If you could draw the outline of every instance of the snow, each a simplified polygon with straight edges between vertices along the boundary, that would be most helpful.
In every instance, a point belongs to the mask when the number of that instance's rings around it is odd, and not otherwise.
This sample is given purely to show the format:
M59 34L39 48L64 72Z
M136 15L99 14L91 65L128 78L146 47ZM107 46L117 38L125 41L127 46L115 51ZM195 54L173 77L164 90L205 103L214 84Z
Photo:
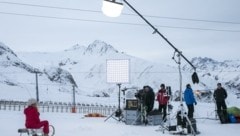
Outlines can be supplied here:
M168 136L173 135L167 131L163 134L162 131L155 131L159 129L159 126L141 125L127 125L121 121L117 121L111 118L105 121L106 117L84 117L84 114L76 113L63 113L41 112L40 118L43 120L47 120L55 127L56 131L55 135L58 136L97 136L95 135L104 136L148 136L146 135L155 136L164 135ZM220 120L215 120L214 104L210 103L199 103L195 107L195 116L197 120L197 128L200 132L200 136L210 136L212 135L223 136L229 135L234 136L239 136L240 131L239 126L240 124L220 124ZM25 117L22 111L16 111L0 110L0 121L1 135L6 136L11 136L18 135L16 129L24 127L24 121ZM171 104L175 105L173 110L176 110L171 113L172 125L176 121L174 120L175 112L179 107L179 103L175 102ZM238 105L239 107L239 100Z
M66 65L61 66L67 71L71 72L79 87L76 91L76 102L91 104L116 105L118 101L117 97L118 89L115 84L107 84L105 77L105 67L106 59L123 58L131 58L131 84L123 84L122 88L127 87L135 87L138 89L147 84L153 87L156 92L160 82L170 86L174 92L179 88L179 77L177 69L174 67L151 63L144 60L133 57L123 53L115 53L116 51L107 46L109 48L102 48L105 46L100 46L94 50L94 44L92 44L92 51L89 45L88 52L86 51L87 47L77 45L70 49L63 52L49 53L25 53L18 55L21 59L10 53L11 58L9 62L21 62L22 59L32 66L42 70L52 66L57 66L61 62ZM143 136L172 135L167 132L163 134L157 130L160 126L128 125L117 121L111 118L104 123L105 118L90 118L84 117L84 114L76 113L51 113L41 112L41 119L45 119L55 126L57 136L82 135L92 136L98 135L103 136ZM31 97L35 97L35 74L28 72L21 68L2 65L0 69L2 73L0 73L0 85L1 89L0 94L0 99L9 100L16 100L25 101ZM195 116L197 119L197 127L202 136L216 135L221 136L229 135L233 136L240 135L239 124L220 124L219 120L215 120L215 107L213 103L203 103L199 102L195 109ZM47 77L40 74L39 79L40 101L72 102L72 87L64 84L51 83ZM24 128L24 118L23 111L12 111L0 109L0 125L1 135L6 136L12 136L17 135L17 128ZM201 80L207 86L193 85L193 89L203 90L216 87L216 81L213 76L207 77L200 76ZM228 106L235 106L240 107L240 99L237 99L232 89L227 88L229 96L226 101ZM237 77L237 72L222 72L220 81ZM102 91L108 92L111 97L89 97ZM183 85L190 82L190 74L183 71ZM174 118L179 105L179 103L173 103L174 110L170 117ZM210 63L206 70L212 73L211 68L216 66ZM240 62L235 62L236 67L232 69L236 71ZM10 86L4 83L7 81L16 86ZM0 58L2 61L6 61L7 57L5 56ZM174 119L170 122L174 123L177 119ZM137 91L133 88L132 93ZM103 55L106 51L109 53ZM155 103L155 108L158 106ZM225 67L220 69L226 69ZM238 83L239 81L233 81Z

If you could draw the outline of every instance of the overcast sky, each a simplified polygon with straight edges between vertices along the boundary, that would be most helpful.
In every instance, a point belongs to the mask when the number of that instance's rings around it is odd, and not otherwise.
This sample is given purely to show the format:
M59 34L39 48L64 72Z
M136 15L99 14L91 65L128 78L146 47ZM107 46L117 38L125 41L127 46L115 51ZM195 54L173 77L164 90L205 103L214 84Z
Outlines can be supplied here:
M158 34L152 34L153 30L125 4L123 14L117 18L111 18L104 16L101 12L102 0L0 0L0 41L4 43L16 52L23 51L59 51L67 49L76 44L84 45L86 46L96 40L102 40L112 45L117 49L131 55L154 61L161 62L166 60L170 62L174 51ZM217 60L240 59L240 0L129 0L127 1L149 20L177 49L181 50L188 59L199 56L204 57L210 57Z

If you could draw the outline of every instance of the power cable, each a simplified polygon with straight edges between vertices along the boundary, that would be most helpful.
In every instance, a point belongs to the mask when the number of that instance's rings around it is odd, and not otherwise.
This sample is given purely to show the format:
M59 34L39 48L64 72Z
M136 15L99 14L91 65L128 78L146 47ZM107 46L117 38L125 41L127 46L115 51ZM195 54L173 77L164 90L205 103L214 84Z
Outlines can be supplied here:
M80 21L89 22L100 23L117 24L126 25L143 26L148 26L145 24L132 23L122 22L113 22L109 21L93 20L87 19L73 18L59 17L53 16L37 15L30 14L16 13L4 12L0 12L0 14L15 15L19 16L34 17L42 18L55 19L67 20L76 21ZM208 31L225 32L238 32L236 33L240 32L240 30L233 30L217 29L205 28L189 27L182 27L174 26L158 25L154 25L157 27L170 28L179 29L196 30Z
M32 97L32 96L27 86L25 85L27 84L22 84L23 86L27 92L30 97L31 99ZM21 84L22 83L19 83L17 84Z
M179 73L176 71L151 71L149 72L145 72L143 73L151 74L155 74L160 73L158 74L163 73L170 74ZM223 70L225 71L221 70L212 70L211 73L219 73L217 72L226 73L240 73L240 71L238 70L231 71ZM0 74L23 74L25 73L19 72L12 72L8 71L10 72L0 72ZM90 73L90 72L89 71L81 72L74 71L69 73L73 74L71 73L78 74L86 74ZM106 74L106 72L91 72L92 73L95 74ZM198 70L198 73L203 73L208 72L210 71L202 70ZM131 71L131 74L138 74L143 72L134 71ZM183 73L193 73L190 71L183 71Z
M76 8L57 7L55 6L49 6L34 4L20 3L12 2L0 1L0 3L4 4L8 4L24 6L29 6L36 7L47 8L54 9L67 10L78 11L87 12L98 13L102 13L101 11L97 10L82 9ZM161 16L145 15L143 16L148 17L162 19L168 19L175 20L190 21L201 22L216 23L233 24L240 24L240 22L221 21L213 20L197 19L183 18L173 17ZM122 13L122 15L135 16L136 16L138 15L126 13Z

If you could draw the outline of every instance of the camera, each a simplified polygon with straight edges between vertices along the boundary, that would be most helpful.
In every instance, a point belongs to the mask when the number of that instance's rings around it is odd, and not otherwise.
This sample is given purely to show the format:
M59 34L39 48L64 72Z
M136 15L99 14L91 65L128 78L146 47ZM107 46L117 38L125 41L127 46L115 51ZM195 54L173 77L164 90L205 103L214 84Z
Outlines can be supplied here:
M143 89L139 90L138 90L136 94L135 92L135 97L138 99L143 100L145 94Z

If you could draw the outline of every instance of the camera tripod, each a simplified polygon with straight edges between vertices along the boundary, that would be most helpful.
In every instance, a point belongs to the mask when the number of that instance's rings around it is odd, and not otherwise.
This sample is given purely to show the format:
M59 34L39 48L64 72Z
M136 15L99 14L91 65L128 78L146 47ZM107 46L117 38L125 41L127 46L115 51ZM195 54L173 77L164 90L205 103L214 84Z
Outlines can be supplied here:
M116 111L115 111L109 116L104 120L104 122L108 120L110 118L112 118L118 121L123 121L124 118L123 113L123 112L120 107L120 98L121 88L121 84L120 83L118 84L117 85L119 89L118 96L118 107ZM114 116L115 114L115 118Z
M194 128L193 129L193 125L187 114L187 113L184 108L183 104L181 102L180 106L180 110L177 112L180 112L179 116L180 114L180 121L179 119L180 123L179 125L182 127L182 131L178 132L177 133L177 134L184 135L185 135L184 128L185 127L187 127L188 126L190 130L190 133L194 136L199 132L196 132Z
M168 101L166 109L167 111L166 117L160 122L159 130L158 128L156 131L162 131L162 133L165 133L165 130L170 131L172 131L173 127L172 129L171 122L171 116L170 115L172 110L172 106L171 108L169 107L173 105L170 105L169 101Z
M140 112L138 116L136 118L132 123L132 125L138 121L140 120L140 123L146 125L148 124L147 115L147 107L144 105L142 100L140 100Z
M195 131L192 125L192 123L190 119L188 118L187 113L184 108L182 104L181 103L179 111L178 109L176 113L176 114L173 115L176 116L177 120L177 125L171 125L171 115L170 117L171 112L169 108L168 110L167 117L163 120L162 121L160 124L159 129L155 130L158 131L162 131L163 135L164 134L166 130L167 131L171 132L171 134L176 135L187 135L187 134L184 130L184 128L186 128L191 132L187 132L190 133L194 136L199 132L197 132ZM180 130L179 128L178 126L180 126Z

